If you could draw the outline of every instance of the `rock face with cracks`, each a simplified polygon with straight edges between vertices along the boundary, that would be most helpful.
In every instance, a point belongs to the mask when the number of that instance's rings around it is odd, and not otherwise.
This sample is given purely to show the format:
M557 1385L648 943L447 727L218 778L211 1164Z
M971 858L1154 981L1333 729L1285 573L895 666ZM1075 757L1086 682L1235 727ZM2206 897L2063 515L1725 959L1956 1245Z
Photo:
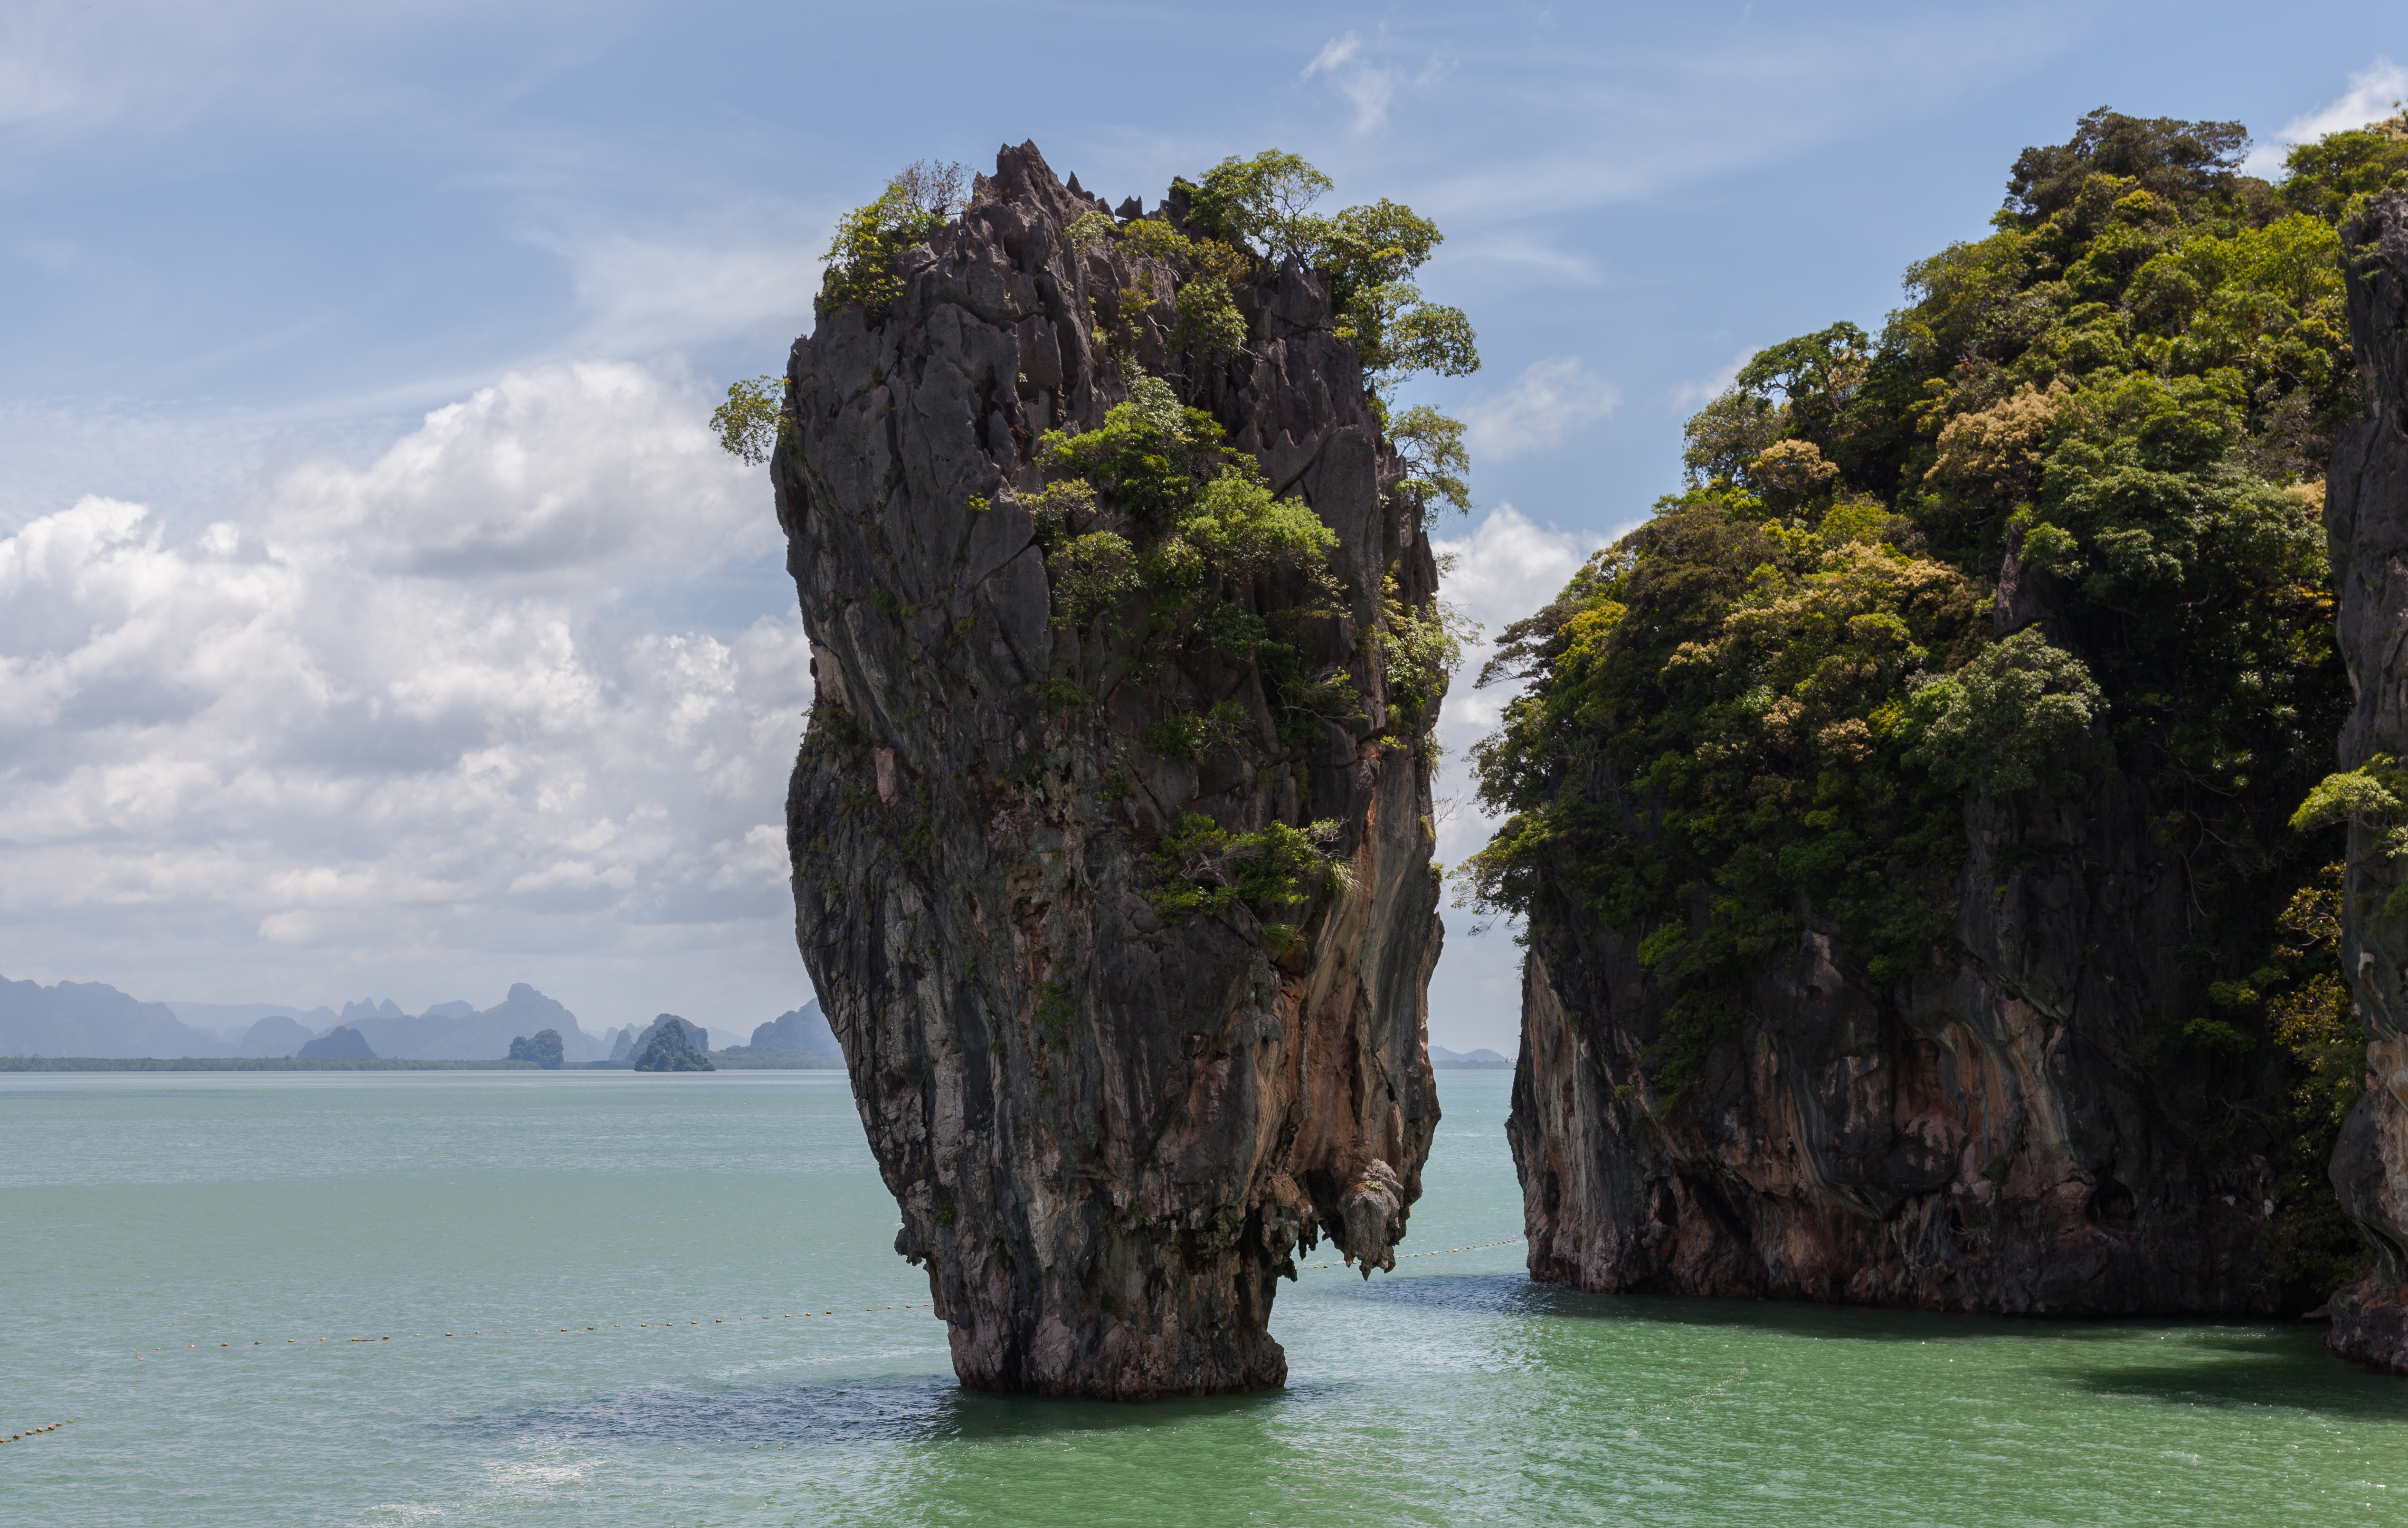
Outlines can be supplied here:
M1961 888L1955 969L1888 990L1868 978L1837 936L1810 932L1756 974L1734 1043L1719 1047L1679 1107L1656 1113L1647 1076L1648 1049L1663 1031L1662 1001L1644 976L1636 937L1591 925L1535 934L1525 971L1524 1035L1508 1132L1522 1180L1532 1277L1594 1291L1740 1296L2022 1314L2270 1313L2278 1294L2261 1229L2270 1212L2261 1154L2239 1171L2204 1161L2173 1121L2207 1082L2193 1067L2141 1076L2117 1059L2149 1021L2151 995L2180 990L2169 962L2181 923L2180 880L2155 848L2128 781L2110 781L2096 799L2039 825L2000 823L1978 802ZM2279 1100L2282 1078L2270 1071L2256 1092Z
M2344 768L2408 757L2408 195L2393 193L2379 197L2343 230L2352 345L2366 377L2370 413L2341 437L2327 482L2327 529L2341 593L2338 637L2357 698L2339 752ZM2382 824L2352 823L2344 896L2343 961L2368 1039L2367 1088L2344 1123L2330 1172L2343 1207L2378 1251L2373 1271L2332 1298L2329 1344L2345 1357L2408 1375L2408 915L2401 911L2408 862L2391 849Z
M1173 270L1109 238L1074 250L1065 230L1103 206L1025 146L1004 150L959 218L897 257L901 293L883 313L835 307L794 350L774 486L813 657L816 698L788 803L798 943L844 1054L868 1139L902 1215L896 1250L925 1268L960 1379L970 1387L1132 1399L1277 1387L1285 1358L1266 1329L1277 1278L1323 1235L1368 1269L1392 1266L1438 1115L1426 1043L1426 983L1439 949L1426 737L1437 706L1390 707L1382 629L1383 590L1411 608L1433 595L1437 574L1416 513L1391 496L1402 471L1366 406L1362 374L1321 278L1292 264L1235 284L1248 341L1224 362L1178 353ZM1320 584L1288 565L1223 578L1218 593L1282 636L1285 681L1254 656L1168 640L1134 595L1112 622L1077 621L1023 500L1047 482L1044 433L1095 431L1143 374L1168 378L1261 466L1268 489L1302 501L1337 537ZM1275 921L1248 907L1163 911L1164 839L1200 814L1228 835L1325 822L1319 891ZM1354 707L1299 708L1293 676L1352 686ZM1165 744L1163 723L1209 714L1214 730L1189 748Z

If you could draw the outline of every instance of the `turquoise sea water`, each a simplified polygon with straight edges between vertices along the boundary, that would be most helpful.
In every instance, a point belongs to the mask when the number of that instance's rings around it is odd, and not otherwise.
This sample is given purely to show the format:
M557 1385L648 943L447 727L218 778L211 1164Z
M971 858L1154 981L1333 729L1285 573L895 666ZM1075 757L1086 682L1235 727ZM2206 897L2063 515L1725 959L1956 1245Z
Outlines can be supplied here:
M0 1436L71 1417L72 1426L0 1447L0 1524L2408 1524L2408 1385L2337 1364L2309 1326L2020 1322L1770 1305L1578 1296L1526 1282L1518 1245L1410 1260L1366 1283L1349 1270L1309 1270L1277 1307L1292 1384L1281 1394L1127 1407L965 1394L953 1387L940 1327L927 1311L852 1308L926 1300L924 1279L891 1253L895 1220L839 1075L748 1072L681 1077L593 1074L0 1075ZM1445 1115L1406 1252L1488 1241L1519 1230L1519 1201L1502 1134L1506 1076L1440 1073Z

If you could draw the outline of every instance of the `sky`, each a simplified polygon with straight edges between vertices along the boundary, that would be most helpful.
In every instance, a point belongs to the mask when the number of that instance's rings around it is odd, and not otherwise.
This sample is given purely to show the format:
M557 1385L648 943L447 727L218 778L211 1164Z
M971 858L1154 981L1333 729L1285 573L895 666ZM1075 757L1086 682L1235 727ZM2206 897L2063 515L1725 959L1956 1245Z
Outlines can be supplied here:
M1408 389L1469 423L1477 511L1439 530L1458 559L1446 593L1494 635L1680 484L1680 425L1758 347L1844 319L1877 327L1910 261L1985 232L2012 160L2091 109L2245 121L2271 173L2286 143L2379 116L2408 91L2408 32L2395 5L1045 5L284 4L14 4L0 15L0 976L108 982L149 1000L494 1004L522 979L566 1002L594 1033L665 1010L740 1031L807 998L782 865L782 792L811 692L765 474L718 453L704 421L729 380L783 368L835 219L922 157L991 166L996 146L1026 140L1113 203L1265 146L1299 152L1334 177L1339 203L1396 197L1447 234L1423 287L1471 315L1485 364L1477 375ZM1454 908L1430 1004L1435 1044L1514 1050L1519 988L1512 934ZM1440 859L1457 861L1485 839L1462 763L1505 697L1462 678L1447 704Z

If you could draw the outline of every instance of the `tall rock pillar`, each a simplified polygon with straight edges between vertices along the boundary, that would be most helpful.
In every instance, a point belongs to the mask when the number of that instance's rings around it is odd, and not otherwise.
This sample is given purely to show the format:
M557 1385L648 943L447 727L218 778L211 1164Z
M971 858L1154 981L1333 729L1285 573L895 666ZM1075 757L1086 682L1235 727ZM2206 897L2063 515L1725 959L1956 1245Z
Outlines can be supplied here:
M788 802L798 943L844 1054L868 1138L902 1216L896 1251L923 1264L966 1386L1130 1399L1279 1386L1285 1358L1266 1329L1277 1278L1323 1235L1368 1266L1391 1266L1438 1115L1426 1043L1426 982L1439 948L1426 740L1437 701L1393 705L1380 630L1385 599L1414 608L1433 595L1437 574L1416 514L1391 496L1400 467L1366 407L1363 378L1320 279L1292 264L1237 286L1248 340L1224 363L1178 353L1175 271L1111 236L1074 249L1065 230L1104 204L1055 178L1033 145L1004 150L959 218L899 257L900 293L883 314L834 307L791 353L786 430L772 473L812 655L817 695ZM1172 376L1281 495L1300 499L1337 536L1325 576L1277 566L1226 580L1227 604L1276 646L1166 644L1138 610L1118 627L1082 621L1025 500L1045 485L1044 433L1095 431L1145 373ZM1165 910L1159 889L1187 860L1201 838L1313 828L1330 866L1297 912Z
M2341 437L2328 480L2327 526L2341 597L2338 635L2357 698L2340 750L2344 768L2408 758L2408 193L2382 194L2343 229L2352 343L2368 382L2369 414ZM2369 1042L2367 1089L2344 1122L2330 1170L2342 1205L2379 1251L2373 1272L2332 1299L2331 1346L2344 1356L2408 1375L2408 917L2392 899L2408 904L2408 859L2392 851L2382 829L2354 822L2349 836L2342 954Z

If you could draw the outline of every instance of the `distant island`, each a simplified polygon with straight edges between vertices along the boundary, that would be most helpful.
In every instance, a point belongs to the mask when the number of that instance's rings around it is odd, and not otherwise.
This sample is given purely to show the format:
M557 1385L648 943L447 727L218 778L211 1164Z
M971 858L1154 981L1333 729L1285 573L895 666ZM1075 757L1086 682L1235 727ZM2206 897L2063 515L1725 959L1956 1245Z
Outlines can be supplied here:
M652 1073L716 1070L708 1057L707 1034L675 1014L660 1014L634 1048L633 1070Z
M1477 1049L1467 1053L1455 1051L1433 1044L1429 1049L1430 1064L1436 1069L1479 1069L1512 1070L1515 1064L1512 1059L1487 1049Z
M668 1050L695 1058L699 1064L680 1067L666 1051L656 1070L738 1068L842 1069L844 1059L816 999L753 1028L750 1043L712 1051L708 1029L672 1014L594 1035L563 1005L525 983L513 984L502 1003L481 1009L465 999L439 1003L413 1015L387 998L348 1002L340 1010L274 1005L142 1001L105 983L61 982L51 986L0 978L0 1070L632 1069L669 1019L681 1029Z

